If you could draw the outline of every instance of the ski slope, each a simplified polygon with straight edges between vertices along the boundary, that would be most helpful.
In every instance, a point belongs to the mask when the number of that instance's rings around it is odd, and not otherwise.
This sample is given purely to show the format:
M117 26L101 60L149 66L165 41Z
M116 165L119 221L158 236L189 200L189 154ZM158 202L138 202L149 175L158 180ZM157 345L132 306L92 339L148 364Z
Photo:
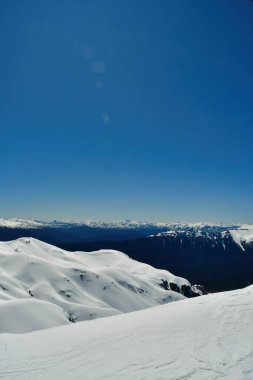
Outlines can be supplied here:
M143 309L178 300L185 299L183 293L202 294L185 279L173 275L166 270L158 270L150 266L131 259L126 255L120 252L111 250L102 250L95 252L68 252L35 239L22 238L14 241L0 243L0 332L7 332L20 333L87 320Z
M189 299L135 312L34 332L26 334L0 334L0 378L6 380L25 379L42 380L46 379L77 380L81 379L98 380L104 379L141 380L187 380L252 380L253 376L253 286L240 290L215 294Z

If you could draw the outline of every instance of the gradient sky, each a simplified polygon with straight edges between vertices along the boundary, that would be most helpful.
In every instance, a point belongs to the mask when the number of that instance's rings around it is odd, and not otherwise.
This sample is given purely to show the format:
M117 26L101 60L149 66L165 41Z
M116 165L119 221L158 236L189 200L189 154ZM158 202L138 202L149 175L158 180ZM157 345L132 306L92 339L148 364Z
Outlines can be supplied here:
M253 222L253 2L245 0L68 0L0 0L0 158L1 162L0 187L0 217L29 217L41 219L128 219L166 221L196 221Z

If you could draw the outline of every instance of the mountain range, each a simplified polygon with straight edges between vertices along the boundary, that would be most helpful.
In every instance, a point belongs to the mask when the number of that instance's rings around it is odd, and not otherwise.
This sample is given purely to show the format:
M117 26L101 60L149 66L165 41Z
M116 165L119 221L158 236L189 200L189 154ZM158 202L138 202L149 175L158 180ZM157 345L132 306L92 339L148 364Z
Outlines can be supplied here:
M71 252L30 237L25 237L0 243L0 376L3 380L28 379L38 380L59 378L80 380L86 378L91 380L114 379L132 380L144 378L148 380L186 379L193 380L251 380L253 372L253 331L252 327L253 309L253 285L243 289L205 295L204 288L166 270L158 269L130 258L124 253L111 249L86 252L81 251ZM196 266L202 254L217 264L216 259L224 251L224 263L231 263L230 258L235 257L238 266L238 258L252 258L252 226L239 226L231 230L219 225L181 225L168 230L135 239L113 241L118 244L138 244L135 252L140 255L146 253L147 260L161 260L162 256L171 256L171 263L176 262L172 248L174 244L179 266L194 268L192 254L196 248ZM222 282L226 282L226 265L221 265ZM87 242L79 244L104 244L112 245L112 240L102 242ZM149 256L146 251L148 247L152 248ZM159 247L166 247L160 253L159 259ZM190 256L185 264L186 254Z
M68 251L95 251L101 249L112 249L124 252L132 258L149 264L155 267L168 270L188 279L191 283L203 285L207 291L212 292L230 290L241 288L253 283L253 226L240 224L202 223L163 223L139 222L127 220L123 222L100 222L86 221L82 222L42 221L18 219L0 219L0 240L5 241L16 239L24 236L32 237L57 246Z
M228 229L230 230L239 228L240 224L234 225L229 225L210 223L169 223L141 222L128 220L124 221L105 222L101 221L92 221L88 220L84 221L44 221L25 219L8 219L0 218L0 241L13 240L21 237L28 236L36 238L52 244L84 242L104 240L121 240L147 236L151 234L156 234L160 232L165 232L171 230L179 230L186 231L190 229L202 230L209 229L218 229L222 231Z
M175 225L170 225L168 230L145 236L141 236L129 239L111 239L92 241L84 241L77 243L57 243L61 247L72 251L79 250L89 251L104 248L110 248L122 251L126 253L131 257L137 260L145 262L158 268L166 269L188 279L193 283L202 284L208 292L213 292L231 290L241 288L249 285L253 283L253 225L230 226L209 224L177 224Z

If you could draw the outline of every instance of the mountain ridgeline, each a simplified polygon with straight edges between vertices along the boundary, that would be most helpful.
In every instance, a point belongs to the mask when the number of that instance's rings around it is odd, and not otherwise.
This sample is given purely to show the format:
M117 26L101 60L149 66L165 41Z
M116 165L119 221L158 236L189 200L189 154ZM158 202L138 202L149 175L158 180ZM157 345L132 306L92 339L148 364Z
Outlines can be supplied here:
M100 249L115 249L125 253L135 260L147 263L158 268L169 270L178 275L188 279L191 283L203 285L207 291L213 292L241 288L253 283L253 225L245 225L197 224L179 223L141 223L129 221L116 223L92 222L45 222L26 220L2 220L0 222L0 240L4 241L11 240L26 236L36 238L70 251L94 251Z
M187 279L178 277L167 271L155 269L149 265L133 260L123 253L113 250L100 250L96 252L69 252L32 238L21 238L10 242L0 242L0 332L26 332L60 325L94 319L129 312L160 305L190 297L196 297L203 294L200 287L192 286Z
M253 240L245 239L240 233L247 232L251 234L252 230L229 230L222 228L213 227L204 229L198 228L193 228L178 230L172 230L145 237L121 241L102 241L90 243L68 244L63 244L62 247L71 250L81 250L88 251L96 249L109 248L117 249L126 253L135 260L144 261L156 267L170 270L180 276L188 278L191 283L203 285L207 291L212 292L230 290L247 286L253 283Z

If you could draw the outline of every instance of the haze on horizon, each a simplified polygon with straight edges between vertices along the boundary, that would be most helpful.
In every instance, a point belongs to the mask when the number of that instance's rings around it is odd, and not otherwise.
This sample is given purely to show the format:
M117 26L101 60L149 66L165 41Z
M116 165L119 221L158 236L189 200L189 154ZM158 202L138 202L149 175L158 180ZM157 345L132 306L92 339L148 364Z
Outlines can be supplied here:
M0 217L78 220L90 219L99 220L208 221L252 223L253 197L252 157L253 123L253 52L252 47L253 25L253 5L251 1L227 0L197 0L165 1L103 0L85 1L74 0L14 1L1 0L0 5L0 126L1 130L0 145L1 174L0 199Z

